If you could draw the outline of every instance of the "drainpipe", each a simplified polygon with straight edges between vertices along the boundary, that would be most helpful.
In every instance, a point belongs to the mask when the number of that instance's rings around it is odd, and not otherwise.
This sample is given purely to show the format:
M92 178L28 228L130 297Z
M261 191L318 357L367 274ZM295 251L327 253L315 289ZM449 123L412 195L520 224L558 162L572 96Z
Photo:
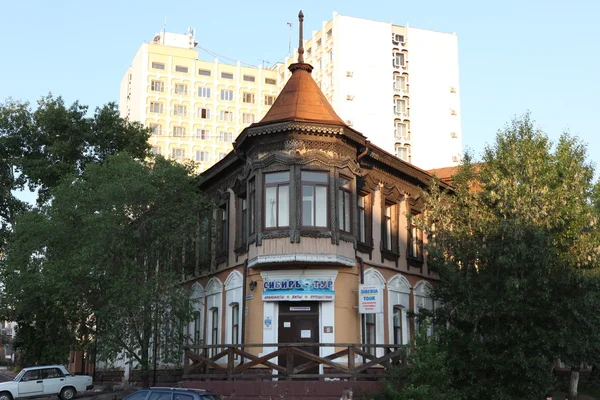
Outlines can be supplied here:
M364 261L362 257L355 255L356 260L360 263L359 264L360 284L364 284ZM360 326L361 336L361 341L364 341L365 335L366 334L365 329L365 322L364 318L365 318L364 314L360 314L360 320L361 328ZM363 356L362 362L365 363L365 359Z
M245 344L246 318L246 294L247 286L248 264L248 258L244 262L243 287L242 308L240 311L242 314L242 319L241 323L242 327L240 340L241 344ZM241 364L245 364L245 359L243 356L241 359ZM243 351L245 351L245 347L244 349Z
M365 156L366 156L369 150L370 141L368 140L366 140L365 145L365 150L358 155L357 158L357 163L360 163L361 159Z

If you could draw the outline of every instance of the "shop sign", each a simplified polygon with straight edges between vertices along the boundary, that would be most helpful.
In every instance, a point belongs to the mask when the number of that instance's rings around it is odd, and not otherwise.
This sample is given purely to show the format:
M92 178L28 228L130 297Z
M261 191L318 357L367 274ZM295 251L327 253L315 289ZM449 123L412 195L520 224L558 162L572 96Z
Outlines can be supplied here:
M263 284L263 301L333 301L335 297L335 292L333 286L333 280L329 279L317 279L304 278L300 279L287 279L265 280Z
M364 285L359 285L359 312L363 314L376 313L383 313L383 285L366 285L362 284Z

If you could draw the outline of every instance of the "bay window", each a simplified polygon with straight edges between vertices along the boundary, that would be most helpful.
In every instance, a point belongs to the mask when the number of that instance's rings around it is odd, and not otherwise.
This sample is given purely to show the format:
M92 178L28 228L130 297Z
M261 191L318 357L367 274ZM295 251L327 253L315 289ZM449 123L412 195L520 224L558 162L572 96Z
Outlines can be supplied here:
M290 175L289 171L278 172L265 174L265 189L264 212L264 224L265 228L280 228L289 226L289 215L290 211L289 200L289 193Z
M302 217L302 226L307 227L328 227L328 211L328 196L329 178L327 172L301 171L302 191L302 205L301 209Z
M338 223L340 231L348 232L352 232L351 223L351 189L350 182L347 178L340 177L338 181L339 186L338 195Z

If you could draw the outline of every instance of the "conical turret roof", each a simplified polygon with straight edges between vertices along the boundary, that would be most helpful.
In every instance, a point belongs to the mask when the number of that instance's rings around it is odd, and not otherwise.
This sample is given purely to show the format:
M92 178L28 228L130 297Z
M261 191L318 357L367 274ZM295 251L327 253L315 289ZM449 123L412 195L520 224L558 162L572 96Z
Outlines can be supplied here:
M302 35L302 29L303 15L301 11L299 15L300 21L300 43L298 51L299 55L298 62L289 66L292 75L282 90L274 103L261 121L254 125L261 125L289 121L312 122L347 126L344 122L336 113L319 87L314 80L311 75L313 68L310 64L304 63L303 54L304 53Z

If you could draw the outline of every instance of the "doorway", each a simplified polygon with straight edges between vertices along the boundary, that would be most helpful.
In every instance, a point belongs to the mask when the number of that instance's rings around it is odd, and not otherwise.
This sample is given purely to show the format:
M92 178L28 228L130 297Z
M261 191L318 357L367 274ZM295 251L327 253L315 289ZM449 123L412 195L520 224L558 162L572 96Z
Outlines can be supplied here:
M279 306L278 343L319 343L319 302L280 302ZM319 346L305 346L297 348L312 354L319 355ZM293 361L293 366L296 367L311 360L294 354ZM301 371L300 374L319 374L319 366ZM278 364L285 367L287 364L287 358L285 354L278 357Z

